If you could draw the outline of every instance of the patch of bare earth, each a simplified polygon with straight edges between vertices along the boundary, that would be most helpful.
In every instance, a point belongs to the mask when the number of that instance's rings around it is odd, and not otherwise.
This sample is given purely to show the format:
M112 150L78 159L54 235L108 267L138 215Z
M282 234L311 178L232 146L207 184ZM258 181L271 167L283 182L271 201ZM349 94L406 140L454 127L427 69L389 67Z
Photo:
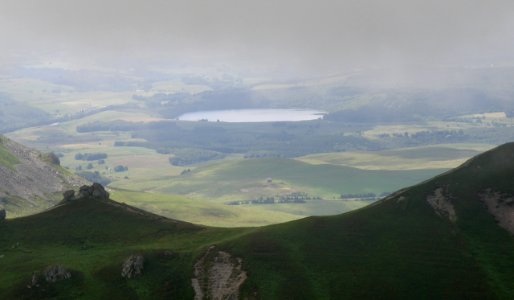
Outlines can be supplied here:
M480 199L486 206L488 210L494 217L497 221L500 226L505 229L514 234L514 197L509 195L498 192L494 192L489 189L479 195Z
M446 194L444 188L440 187L435 190L433 195L428 196L426 200L431 205L434 210L436 214L444 218L446 218L453 223L456 223L457 218L454 207L449 198Z
M239 289L247 278L247 274L242 268L242 259L233 257L227 252L217 250L215 246L211 246L206 253L194 266L194 277L192 280L192 285L195 292L195 300L211 299L214 300L234 300L239 299Z

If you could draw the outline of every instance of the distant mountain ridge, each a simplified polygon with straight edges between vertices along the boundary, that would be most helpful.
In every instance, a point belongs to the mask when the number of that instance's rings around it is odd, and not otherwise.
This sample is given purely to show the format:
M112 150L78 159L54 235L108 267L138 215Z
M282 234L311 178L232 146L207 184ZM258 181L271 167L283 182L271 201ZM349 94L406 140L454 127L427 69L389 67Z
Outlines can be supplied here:
M28 148L0 135L0 205L4 206L8 217L25 215L43 210L56 204L60 199L63 190L79 186L87 182L60 167L58 158L52 154L47 154Z

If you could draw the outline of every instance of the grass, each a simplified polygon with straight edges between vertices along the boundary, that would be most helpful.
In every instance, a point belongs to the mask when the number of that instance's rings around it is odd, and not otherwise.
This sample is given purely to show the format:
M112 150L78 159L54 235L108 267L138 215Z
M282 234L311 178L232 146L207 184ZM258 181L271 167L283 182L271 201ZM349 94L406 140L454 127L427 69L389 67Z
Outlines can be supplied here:
M121 197L128 199L127 203L170 217L213 226L258 226L288 221L311 215L327 215L345 212L369 204L360 201L316 201L305 204L257 205L235 207L224 205L226 201L255 199L261 197L282 195L298 191L308 192L312 196L319 196L329 200L339 199L340 194L374 192L378 194L394 190L433 176L443 170L385 171L367 171L342 166L314 165L287 159L243 159L238 156L232 156L217 162L185 167L171 166L168 161L169 155L163 155L149 149L138 147L113 147L108 144L92 144L86 149L79 145L74 148L69 148L61 160L62 164L73 169L80 164L84 170L88 162L74 160L74 154L81 152L104 152L109 155L104 166L93 162L93 171L97 171L114 181L109 185L118 193L124 193ZM125 165L129 168L128 172L115 173L112 169L117 165ZM191 172L181 175L179 174L189 168ZM272 177L272 183L267 182L268 177Z
M12 154L10 152L3 144L3 140L0 136L0 166L6 167L7 168L11 170L15 170L15 166L20 163L18 159Z
M258 195L273 195L287 193L299 190L328 199L339 198L340 194L357 193L375 193L390 192L428 178L443 170L386 171L371 171L342 166L326 165L314 165L290 159L232 159L196 168L188 175L179 177L162 186L158 191L168 193L191 195L198 195L211 198L243 200ZM272 178L272 183L267 183L267 178Z
M170 220L111 202L88 200L74 202L37 215L11 220L0 224L0 273L0 299L60 298L77 298L86 299L109 298L139 299L194 298L190 282L194 262L209 246L215 244L221 249L243 259L243 265L249 276L241 291L241 299L252 295L259 299L335 299L348 298L371 299L512 299L514 295L514 240L509 232L499 227L478 198L479 191L490 189L513 195L514 161L514 143L479 156L459 168L407 189L375 204L340 215L325 217L310 217L295 221L259 228L240 228L228 229L205 227ZM74 270L74 279L50 286L45 291L26 289L32 272L57 263ZM437 214L425 199L440 187L445 187L457 214L457 221L453 223ZM143 277L126 281L120 277L121 262L132 253L143 253L147 261ZM129 198L130 194L114 191L116 197Z
M312 215L332 215L342 213L368 205L370 201L315 200L309 201L304 204L247 205L234 206L201 199L191 199L184 196L112 189L111 192L112 199L119 199L125 203L166 217L209 226L226 227L261 226L272 224L281 223L298 219Z
M26 78L11 78L0 80L0 87L3 91L19 101L23 102L43 110L51 114L56 115L74 114L84 110L112 105L124 104L134 102L131 91L121 92L97 91L88 92L84 91L78 91L74 88L69 86L56 84L41 80Z
M386 192L395 190L437 174L442 170L410 171L368 171L339 166L321 165L317 166L287 159L264 159L246 160L236 156L221 161L186 168L171 166L168 162L169 155L162 155L148 149L135 147L108 147L104 145L97 145L89 150L75 150L68 152L62 160L63 164L73 168L78 165L86 166L88 162L81 162L74 160L74 154L80 152L104 152L108 154L105 166L93 163L94 167L91 171L97 171L114 181L110 185L118 199L122 199L129 204L166 216L205 225L234 227L241 226L259 226L289 221L311 215L331 215L345 212L369 204L362 201L335 201L343 193ZM223 204L228 201L255 199L259 197L274 196L292 193L300 190L331 201L311 201L305 204L251 205L230 206ZM120 164L128 166L129 172L116 173L112 171L113 167ZM186 169L193 170L185 175L179 174ZM272 183L267 182L268 177L272 177Z
M333 299L342 297L368 299L384 298L395 299L511 299L514 295L514 285L511 279L514 274L514 240L509 232L499 227L478 198L478 193L489 188L512 195L514 191L511 182L514 177L514 143L484 154L463 167L406 190L401 194L368 207L337 216L327 217L312 217L289 223L267 227L225 244L226 249L243 257L252 274L244 289L249 295L257 290L261 299ZM436 214L426 201L426 197L442 186L447 188L458 216L458 221L454 224Z
M471 157L481 152L491 149L493 145L473 144L444 144L440 145L408 148L402 148L391 150L368 152L345 152L314 154L301 157L297 159L303 162L314 164L327 164L349 166L362 169L371 170L410 170L433 169L450 169L458 166Z
M189 222L211 226L224 227L259 226L289 221L303 217L302 212L296 212L292 209L286 209L274 211L276 207L270 210L262 206L231 206L199 199L192 199L182 196L153 193L137 192L113 189L111 195L113 199L119 199L125 203L160 215Z
M109 143L102 142L101 144L91 144L86 147L82 144L67 148L63 158L61 159L62 165L73 170L80 165L84 171L90 162L94 168L88 171L99 171L102 175L107 177L116 182L117 186L124 187L124 185L133 187L145 182L150 182L156 180L168 179L174 176L178 176L185 168L170 165L168 161L169 155L160 154L151 149L139 147L114 147ZM105 160L105 164L100 165L97 161L79 161L74 158L77 153L92 153L98 152L105 153L109 156ZM128 171L117 173L113 170L116 165L128 166Z
M74 281L61 285L57 285L44 292L44 296L50 296L56 290L60 290L68 295L73 294L84 299L96 299L100 296L112 295L116 298L134 297L138 296L146 299L163 298L163 295L179 298L191 298L192 290L190 286L191 264L195 254L201 248L239 235L248 230L237 230L206 228L186 223L166 220L158 216L131 211L125 207L95 200L86 200L81 202L59 207L50 211L29 217L11 220L1 226L0 251L2 255L0 269L7 274L0 279L0 299L11 299L40 298L41 295L35 295L26 287L33 271L42 269L49 264L62 264L75 271ZM120 279L119 275L121 263L130 253L147 253L148 265L148 280L140 284ZM155 285L163 285L170 279L174 280L175 290L155 293ZM175 254L168 258L163 257L164 250Z

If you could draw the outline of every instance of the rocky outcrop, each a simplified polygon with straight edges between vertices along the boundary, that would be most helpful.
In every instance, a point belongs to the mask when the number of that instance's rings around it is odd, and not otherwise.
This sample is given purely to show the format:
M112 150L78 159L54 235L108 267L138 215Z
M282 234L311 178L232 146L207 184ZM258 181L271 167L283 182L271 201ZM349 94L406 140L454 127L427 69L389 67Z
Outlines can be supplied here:
M61 265L50 265L41 272L38 271L33 273L29 287L30 288L34 287L38 287L44 283L54 283L72 278L71 272Z
M109 194L100 183L94 183L90 186L84 185L79 190L78 197L81 198L87 198L89 197L104 200L108 200L109 198Z
M456 223L457 217L454 207L449 198L444 191L442 187L435 190L433 195L427 196L427 202L431 205L434 210L436 214L444 218L446 218L453 223Z
M124 261L124 262L122 266L121 276L125 278L133 278L142 275L144 267L144 257L141 255L133 255Z
M0 207L0 222L4 221L6 217L6 213L5 209L1 206Z
M239 292L240 288L247 278L247 274L242 268L242 259L233 257L232 255L226 252L217 250L215 246L211 246L206 253L194 266L194 277L192 280L192 285L195 292L195 300L211 299L214 300L234 300L239 299Z
M66 203L67 202L71 201L76 200L75 195L75 191L73 190L68 190L63 193L63 199Z
M494 192L489 189L478 195L480 199L486 206L490 214L492 214L498 223L498 225L505 229L514 234L514 197L509 195L498 192Z
M109 200L110 195L104 188L100 183L94 183L90 186L85 185L81 187L76 195L74 190L68 190L63 193L63 201L66 202L83 199L89 198L93 198L106 201Z
M71 278L71 272L67 270L67 269L60 265L51 265L46 268L43 272L43 276L47 283L53 283Z

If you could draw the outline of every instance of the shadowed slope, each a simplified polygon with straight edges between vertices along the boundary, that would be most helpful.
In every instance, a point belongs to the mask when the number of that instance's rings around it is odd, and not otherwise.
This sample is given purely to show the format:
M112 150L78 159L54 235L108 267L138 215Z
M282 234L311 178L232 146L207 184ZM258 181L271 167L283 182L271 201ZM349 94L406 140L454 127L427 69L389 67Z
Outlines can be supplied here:
M106 298L162 299L170 297L177 299L191 299L195 295L191 285L194 264L198 263L212 244L235 259L241 259L241 267L247 276L240 292L241 298L256 299L442 299L514 299L514 240L504 221L496 220L501 214L497 210L510 211L514 199L514 144L510 143L479 155L458 168L417 185L400 191L368 207L344 214L330 217L311 217L297 221L255 229L219 229L199 226L163 218L119 203L89 199L78 200L36 215L0 223L0 254L4 256L0 262L0 298L34 298L34 291L25 288L31 273L50 264L60 263L75 271L72 280L52 286L42 295L89 299ZM144 253L146 266L141 277L128 280L120 278L120 268L123 260L134 253Z
M433 299L448 298L475 299L498 298L506 299L514 297L514 241L510 232L498 226L493 215L487 210L480 196L486 190L499 192L506 197L514 195L514 144L507 144L472 159L461 167L418 185L401 191L366 208L333 217L313 217L294 222L268 227L225 245L229 250L244 258L251 273L245 289L247 294L258 293L262 299L326 299L357 298L420 298ZM453 219L448 207L452 207L455 215Z

